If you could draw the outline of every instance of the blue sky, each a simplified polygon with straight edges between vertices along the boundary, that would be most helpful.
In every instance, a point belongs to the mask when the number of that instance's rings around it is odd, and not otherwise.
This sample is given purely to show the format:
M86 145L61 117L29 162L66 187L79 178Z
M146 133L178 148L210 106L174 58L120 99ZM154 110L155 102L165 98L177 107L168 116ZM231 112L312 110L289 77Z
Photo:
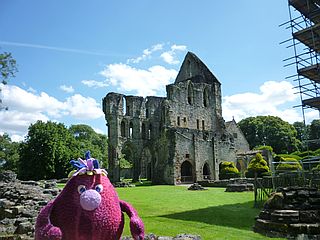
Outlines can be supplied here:
M22 0L1 0L0 5L0 52L11 52L18 64L19 71L7 86L2 86L2 99L10 111L0 112L0 133L7 132L16 140L22 139L29 125L39 119L62 122L66 125L84 123L93 127L97 132L106 133L105 121L101 108L101 99L110 91L134 95L148 95L165 96L165 85L173 82L187 50L196 54L222 83L223 107L223 114L226 121L231 120L233 115L237 122L246 117L261 115L276 115L289 122L302 121L301 108L291 108L299 103L299 96L294 94L293 83L285 77L295 74L295 68L284 68L282 60L293 55L293 49L288 49L279 42L290 38L290 31L278 26L289 19L287 1L281 0L260 1L254 0L227 0L223 1L207 0L196 1L186 0L170 0L155 1L141 0L113 1L97 0L93 1L75 0L64 1ZM308 122L318 117L317 112L310 111L306 114Z

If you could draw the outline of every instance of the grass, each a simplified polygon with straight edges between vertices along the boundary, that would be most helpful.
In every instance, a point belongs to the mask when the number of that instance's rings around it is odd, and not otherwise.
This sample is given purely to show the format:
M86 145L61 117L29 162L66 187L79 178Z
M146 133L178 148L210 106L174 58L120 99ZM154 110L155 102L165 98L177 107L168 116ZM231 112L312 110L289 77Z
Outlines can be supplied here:
M145 225L146 233L153 233L157 235L168 236L175 236L180 233L186 233L200 235L204 240L217 239L235 240L248 239L268 239L267 237L253 232L252 227L254 223L254 219L258 214L260 210L253 208L253 192L233 193L224 192L225 188L212 188L206 191L188 191L186 187L178 186L151 186L145 187L144 186L133 188L117 188L120 199L127 201L133 205L137 210ZM126 218L124 236L130 235L128 218Z

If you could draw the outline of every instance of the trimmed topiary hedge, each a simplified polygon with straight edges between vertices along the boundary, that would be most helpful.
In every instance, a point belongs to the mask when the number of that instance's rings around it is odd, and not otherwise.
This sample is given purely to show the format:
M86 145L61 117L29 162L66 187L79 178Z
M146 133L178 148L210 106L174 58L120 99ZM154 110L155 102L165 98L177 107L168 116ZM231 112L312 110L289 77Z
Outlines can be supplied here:
M271 175L269 167L266 161L266 159L265 161L260 153L257 153L255 157L251 160L248 166L248 168L245 174L245 175L247 178L251 178L255 177L255 173L257 173L257 177L260 177L267 176Z
M280 157L280 159L279 163L276 168L277 171L293 171L302 170L302 167L298 160L294 158L290 157L284 158L285 157Z
M240 173L236 167L235 166L233 162L229 162L225 161L219 164L219 179L223 180L224 179L236 178L240 177Z

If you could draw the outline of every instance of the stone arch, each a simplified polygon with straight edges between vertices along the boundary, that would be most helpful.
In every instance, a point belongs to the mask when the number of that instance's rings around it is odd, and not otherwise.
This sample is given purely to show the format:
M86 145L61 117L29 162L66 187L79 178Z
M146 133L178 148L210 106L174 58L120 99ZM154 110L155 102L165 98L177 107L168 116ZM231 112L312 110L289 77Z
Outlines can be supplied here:
M189 81L187 88L187 100L188 104L192 105L193 103L193 85L191 81Z
M142 123L141 130L141 135L142 139L146 139L146 127L145 123Z
M210 177L211 173L209 164L206 162L205 162L203 166L203 173L202 171L203 175L203 179L211 180L210 179Z
M127 113L127 104L125 96L122 96L122 113L123 115L127 115L128 111Z
M191 163L192 162L185 160L187 161L184 161L181 165L181 182L184 183L189 182L193 182L193 167Z
M151 139L152 135L152 125L150 122L147 135L148 140L149 139Z
M147 180L151 180L152 178L152 156L151 152L148 147L147 147L143 149L141 157L141 171L140 178L146 178Z
M129 127L129 138L133 138L133 124L134 123L130 122Z
M120 125L121 131L121 137L126 137L126 124L124 120L121 121L121 127Z
M209 103L209 96L208 89L209 88L205 87L203 93L203 105L204 107L208 107Z

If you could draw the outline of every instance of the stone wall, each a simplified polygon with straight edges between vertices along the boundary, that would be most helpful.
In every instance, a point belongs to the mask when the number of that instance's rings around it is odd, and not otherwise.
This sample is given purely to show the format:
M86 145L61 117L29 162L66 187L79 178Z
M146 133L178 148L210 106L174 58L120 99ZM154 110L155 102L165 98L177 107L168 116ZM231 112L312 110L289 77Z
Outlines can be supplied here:
M303 239L320 239L320 192L316 188L302 187L290 187L286 188L281 188L268 199L263 209L257 218L254 227L254 231L273 237L281 237Z
M120 156L125 152L127 157L133 161L133 180L137 181L140 177L146 177L156 184L177 184L185 181L181 177L182 164L187 161L192 165L192 172L191 181L196 181L204 178L218 179L219 165L220 161L232 161L236 163L236 154L247 150L248 144L233 120L228 126L222 117L221 94L221 84L200 59L195 54L188 52L183 62L175 82L166 86L167 96L163 97L149 96L145 98L137 96L128 96L116 93L108 93L103 100L103 109L108 126L109 148L109 176L112 182L120 181L119 160ZM125 150L129 148L130 154Z
M34 239L34 226L39 210L44 206L59 193L59 189L56 188L56 182L54 181L39 182L31 181L21 181L17 180L15 175L11 173L11 177L5 176L8 172L0 173L0 235L0 239L24 239L29 240Z

